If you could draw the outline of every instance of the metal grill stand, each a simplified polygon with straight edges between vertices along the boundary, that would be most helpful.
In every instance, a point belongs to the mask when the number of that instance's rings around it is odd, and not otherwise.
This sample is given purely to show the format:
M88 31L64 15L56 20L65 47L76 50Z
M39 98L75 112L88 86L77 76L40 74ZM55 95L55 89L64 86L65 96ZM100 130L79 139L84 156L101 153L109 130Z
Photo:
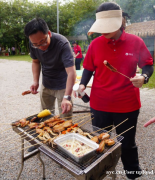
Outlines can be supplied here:
M40 157L40 152L41 152L46 155L52 159L58 164L62 166L64 168L77 179L80 180L101 180L105 177L107 176L106 171L115 171L115 168L118 161L121 155L121 145L120 141L121 141L123 137L118 137L117 141L114 146L109 148L105 148L105 149L104 153L98 154L97 154L90 159L86 161L81 164L77 163L73 160L67 156L61 151L57 148L51 147L34 138L28 131L24 131L24 128L14 126L13 129L16 133L20 133L21 137L25 135L24 139L28 141L33 145L35 145L38 149L34 150L33 152L29 153L24 156L24 143L23 137L21 143L22 143L21 148L22 148L21 153L21 169L17 179L18 180L22 172L24 164L24 160L25 161L35 155L37 155L43 166L43 179L45 179L45 166L41 158ZM93 132L94 130L98 130L98 128L93 126L89 124L84 124L86 125L82 126L84 131L87 132ZM112 172L111 176L113 180L117 177ZM112 138L113 134L111 134Z

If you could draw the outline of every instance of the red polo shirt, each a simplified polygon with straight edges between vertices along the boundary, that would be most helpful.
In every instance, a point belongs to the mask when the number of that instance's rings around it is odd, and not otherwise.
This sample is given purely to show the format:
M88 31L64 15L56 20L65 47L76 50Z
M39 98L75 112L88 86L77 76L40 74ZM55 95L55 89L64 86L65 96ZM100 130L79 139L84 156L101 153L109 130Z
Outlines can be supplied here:
M76 55L79 51L79 55L75 58L82 58L82 54L81 47L78 45L76 45L73 49Z
M136 73L137 64L141 68L146 65L153 65L153 60L151 56L142 39L134 35L123 32L121 36L118 40L110 39L106 39L103 35L93 40L88 49L83 65L84 68L91 71L95 71L94 78L91 91L90 100L90 105L93 109L101 111L122 113L131 112L137 110L141 107L140 98L139 88L134 87L129 79L119 74L120 73L113 72L106 67L103 63L104 60L106 60L120 72L130 77L134 77Z

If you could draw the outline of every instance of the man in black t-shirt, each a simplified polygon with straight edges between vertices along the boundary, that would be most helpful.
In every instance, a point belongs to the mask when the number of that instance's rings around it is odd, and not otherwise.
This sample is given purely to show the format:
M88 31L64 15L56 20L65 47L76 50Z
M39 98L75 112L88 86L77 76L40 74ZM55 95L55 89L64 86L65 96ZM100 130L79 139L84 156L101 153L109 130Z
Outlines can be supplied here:
M58 99L59 112L63 114L67 117L67 116L71 115L71 111L72 107L71 98L72 88L75 82L76 77L76 73L74 64L74 60L72 50L70 44L67 39L63 36L59 34L51 32L48 27L46 23L43 19L39 18L35 18L26 24L24 31L26 36L29 38L30 55L32 59L33 85L30 88L33 94L36 94L39 86L39 82L40 72L42 69L42 82L40 94L41 104L41 109L49 109L51 110L55 108L55 100Z

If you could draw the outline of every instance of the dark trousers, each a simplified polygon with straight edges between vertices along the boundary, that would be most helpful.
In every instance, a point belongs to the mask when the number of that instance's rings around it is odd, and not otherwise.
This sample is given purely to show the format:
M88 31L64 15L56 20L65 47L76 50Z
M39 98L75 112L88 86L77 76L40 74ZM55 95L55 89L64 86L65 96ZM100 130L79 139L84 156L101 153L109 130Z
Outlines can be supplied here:
M135 127L121 135L125 138L121 141L122 145L122 152L121 159L125 170L130 172L126 174L128 178L135 178L141 176L135 171L141 171L141 169L139 167L138 152L137 147L135 142L135 138L137 122L138 117L139 113L139 110L127 113L117 113L98 111L91 108L92 117L94 117L94 119L92 119L92 124L100 128L103 128L113 124L116 126L127 118L129 118L128 120L116 128L116 133L119 134L131 127L133 126ZM130 174L131 170L135 172ZM112 128L110 128L106 130L110 130Z
M80 70L80 66L82 59L83 58L76 58L75 61L76 70Z

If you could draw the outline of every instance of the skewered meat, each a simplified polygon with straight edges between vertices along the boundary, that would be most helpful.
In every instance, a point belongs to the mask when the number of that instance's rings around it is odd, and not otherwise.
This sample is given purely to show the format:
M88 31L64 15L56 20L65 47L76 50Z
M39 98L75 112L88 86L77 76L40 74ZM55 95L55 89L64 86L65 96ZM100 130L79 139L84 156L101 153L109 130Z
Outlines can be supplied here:
M29 129L37 128L39 124L40 123L31 123L27 125L31 128Z
M34 122L37 118L38 117L33 117L30 121L30 122Z
M24 127L28 125L29 123L30 122L25 119L27 118L24 118L14 123L12 123L12 126L19 126Z
M102 140L99 145L99 147L96 151L99 153L102 153L104 150L105 146L105 142L106 141Z
M58 133L59 133L65 130L65 129L62 124L58 124L60 125L55 125L53 128L53 132Z
M105 66L109 69L114 72L117 72L117 69L112 66L109 62L105 60L104 63Z
M40 129L44 127L45 127L45 123L44 122L40 122L42 123L38 123L40 124L36 127L39 129L40 127Z
M97 136L95 136L91 138L91 140L97 143L99 143L99 140Z
M36 132L37 134L44 133L44 130L36 128Z
M43 130L48 132L49 133L54 136L58 134L53 133L52 129L49 127L44 127Z
M48 125L46 126L52 127L59 123L63 123L65 121L63 120L56 120L56 121L49 123L45 123Z
M50 123L51 123L57 120L61 120L62 119L58 116L55 116L51 118L45 121L44 120L45 124Z
M74 127L71 132L75 133L79 133L79 134L83 135L84 132L78 127Z
M112 139L107 139L106 138L105 143L107 146L111 146L115 144L115 141Z
M109 138L111 136L107 133L102 133L98 136L99 140L104 140Z
M25 90L22 94L23 96L31 93L31 90L27 90L26 92Z
M85 132L84 131L83 136L89 137L87 138L92 139L90 138L94 137L89 134L90 133Z
M66 121L62 124L64 128L67 128L71 126L72 124L73 126L72 120L68 120Z

